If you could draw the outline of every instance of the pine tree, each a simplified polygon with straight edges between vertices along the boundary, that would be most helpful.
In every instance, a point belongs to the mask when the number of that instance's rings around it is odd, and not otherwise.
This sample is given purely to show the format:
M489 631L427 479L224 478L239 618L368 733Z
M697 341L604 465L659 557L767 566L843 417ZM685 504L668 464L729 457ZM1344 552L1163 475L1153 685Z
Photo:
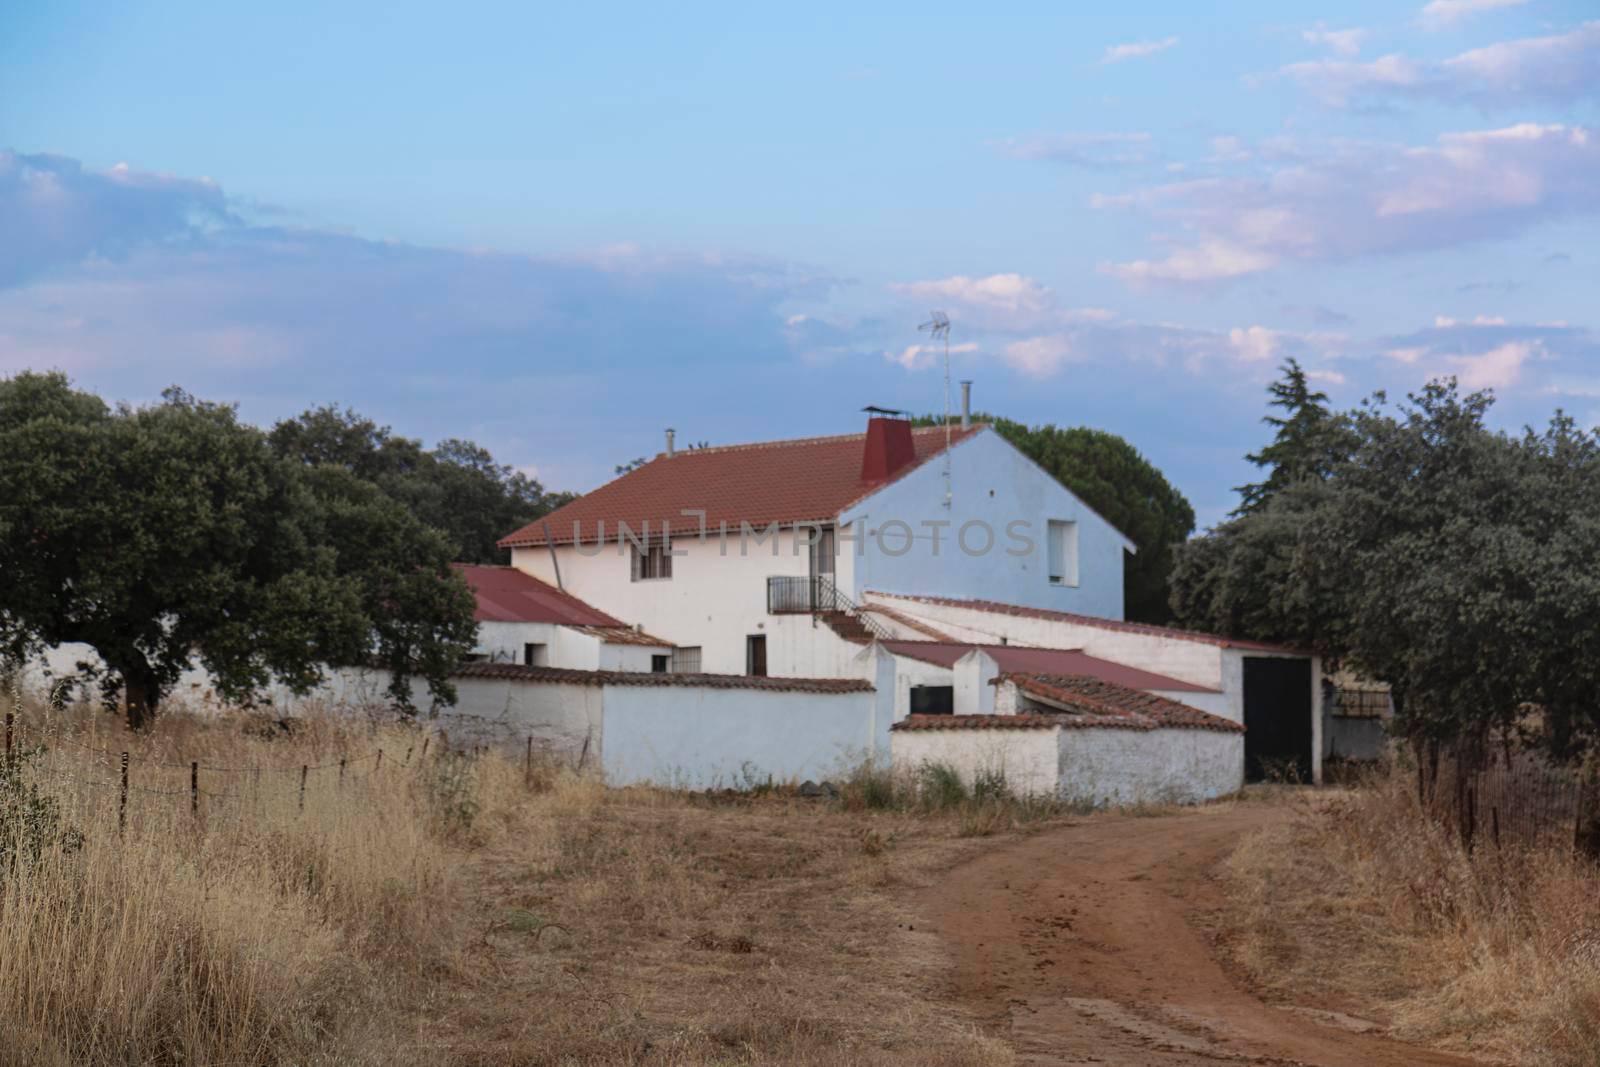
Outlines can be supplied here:
M1247 460L1269 472L1264 481L1236 487L1242 502L1232 515L1236 517L1259 511L1274 494L1289 486L1308 480L1325 480L1341 457L1349 452L1349 434L1343 420L1331 413L1327 406L1327 394L1311 389L1308 376L1297 360L1290 358L1280 367L1283 376L1268 387L1270 406L1287 412L1283 416L1268 414L1261 420L1276 430L1273 441L1258 452L1247 454Z

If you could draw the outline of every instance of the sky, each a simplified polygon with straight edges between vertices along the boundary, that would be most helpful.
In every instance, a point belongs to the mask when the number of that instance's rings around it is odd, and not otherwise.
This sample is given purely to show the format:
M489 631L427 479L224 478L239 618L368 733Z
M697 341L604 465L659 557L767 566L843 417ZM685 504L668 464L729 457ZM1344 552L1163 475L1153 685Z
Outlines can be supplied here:
M0 374L58 368L83 388L139 405L175 383L263 425L327 402L351 407L413 438L472 438L555 489L587 490L611 478L614 465L659 451L668 425L681 441L724 443L858 431L867 403L931 413L944 408L943 356L916 327L936 308L950 315L952 377L974 380L974 407L1027 422L1096 426L1126 436L1190 498L1204 526L1223 519L1253 470L1242 456L1265 442L1265 389L1286 357L1299 359L1337 407L1353 406L1380 389L1397 401L1439 375L1496 393L1495 423L1513 430L1562 410L1600 425L1600 2L1439 0L1424 3L1119 4L1089 15L1059 4L939 5L687 5L0 3Z

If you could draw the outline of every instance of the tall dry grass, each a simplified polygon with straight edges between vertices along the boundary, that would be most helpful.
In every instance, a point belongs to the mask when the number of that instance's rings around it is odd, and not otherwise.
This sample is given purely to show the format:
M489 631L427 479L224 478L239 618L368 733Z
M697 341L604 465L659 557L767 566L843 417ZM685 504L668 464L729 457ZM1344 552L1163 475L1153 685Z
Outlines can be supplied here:
M420 754L424 735L412 729L314 716L299 720L294 733L242 716L167 715L146 736L130 736L114 719L89 711L58 713L36 706L24 709L13 737L16 789L34 789L56 807L55 828L36 857L18 840L0 874L0 1011L8 1032L0 1063L18 1064L335 1062L362 1041L362 1018L443 963L432 920L453 891L451 841L470 833L490 799L481 780L485 769ZM129 793L119 832L120 754L129 752ZM198 812L191 811L190 761L200 763Z
M1307 813L1293 824L1261 832L1244 842L1225 867L1229 904L1226 942L1234 958L1269 995L1316 1007L1332 1006L1387 1022L1398 1036L1529 1064L1592 1065L1600 1062L1600 869L1564 847L1498 849L1483 842L1469 855L1449 830L1424 816L1409 776L1395 772Z
M519 753L445 756L427 729L309 710L288 734L271 721L215 710L167 713L138 738L93 709L27 708L15 745L42 748L16 778L58 805L56 829L38 855L0 864L0 1067L138 1064L936 1064L971 1067L1011 1063L1011 1052L937 997L944 949L915 916L914 895L985 834L1017 818L995 798L942 810L849 811L844 804L783 790L719 797L649 788L611 789L556 762L526 767ZM126 827L118 833L119 753L131 754ZM199 813L190 812L190 762L199 762Z

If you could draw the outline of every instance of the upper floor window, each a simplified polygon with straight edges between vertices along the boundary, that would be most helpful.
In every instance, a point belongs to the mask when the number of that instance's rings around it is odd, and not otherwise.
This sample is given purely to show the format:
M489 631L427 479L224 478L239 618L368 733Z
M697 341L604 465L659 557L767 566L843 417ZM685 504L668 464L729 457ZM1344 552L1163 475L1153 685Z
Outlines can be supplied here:
M1079 582L1078 524L1074 521L1058 520L1049 520L1047 530L1048 580L1052 585L1077 586Z
M669 545L661 543L644 546L636 544L631 545L632 581L670 579L672 575L672 556Z

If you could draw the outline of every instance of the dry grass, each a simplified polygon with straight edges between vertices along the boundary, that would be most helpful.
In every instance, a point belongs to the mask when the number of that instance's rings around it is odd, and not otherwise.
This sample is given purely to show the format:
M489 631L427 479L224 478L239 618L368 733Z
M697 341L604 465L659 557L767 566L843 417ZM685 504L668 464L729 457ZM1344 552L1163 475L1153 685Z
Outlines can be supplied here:
M82 831L82 840L60 836L35 859L0 866L0 1067L28 1064L978 1064L1009 1064L1010 1052L937 1000L946 961L931 930L918 929L910 898L976 844L966 837L1028 822L991 804L947 812L859 811L787 794L715 797L644 789L613 790L549 764L529 778L517 758L439 759L437 741L422 760L422 730L312 714L289 736L245 716L166 714L147 737L131 738L106 716L75 710L46 722L30 709L21 743L54 734L23 776L60 804L59 826ZM132 784L124 833L117 833L117 752L132 753ZM200 816L190 814L188 761L202 763ZM311 769L301 809L299 784L302 765Z
M1480 848L1469 857L1448 832L1423 817L1406 777L1397 774L1313 807L1292 825L1265 831L1245 841L1226 866L1230 905L1224 918L1226 943L1234 960L1271 996L1310 1006L1333 1007L1388 1023L1397 1036L1520 1063L1570 1065L1600 1063L1600 870L1564 849L1530 850Z

